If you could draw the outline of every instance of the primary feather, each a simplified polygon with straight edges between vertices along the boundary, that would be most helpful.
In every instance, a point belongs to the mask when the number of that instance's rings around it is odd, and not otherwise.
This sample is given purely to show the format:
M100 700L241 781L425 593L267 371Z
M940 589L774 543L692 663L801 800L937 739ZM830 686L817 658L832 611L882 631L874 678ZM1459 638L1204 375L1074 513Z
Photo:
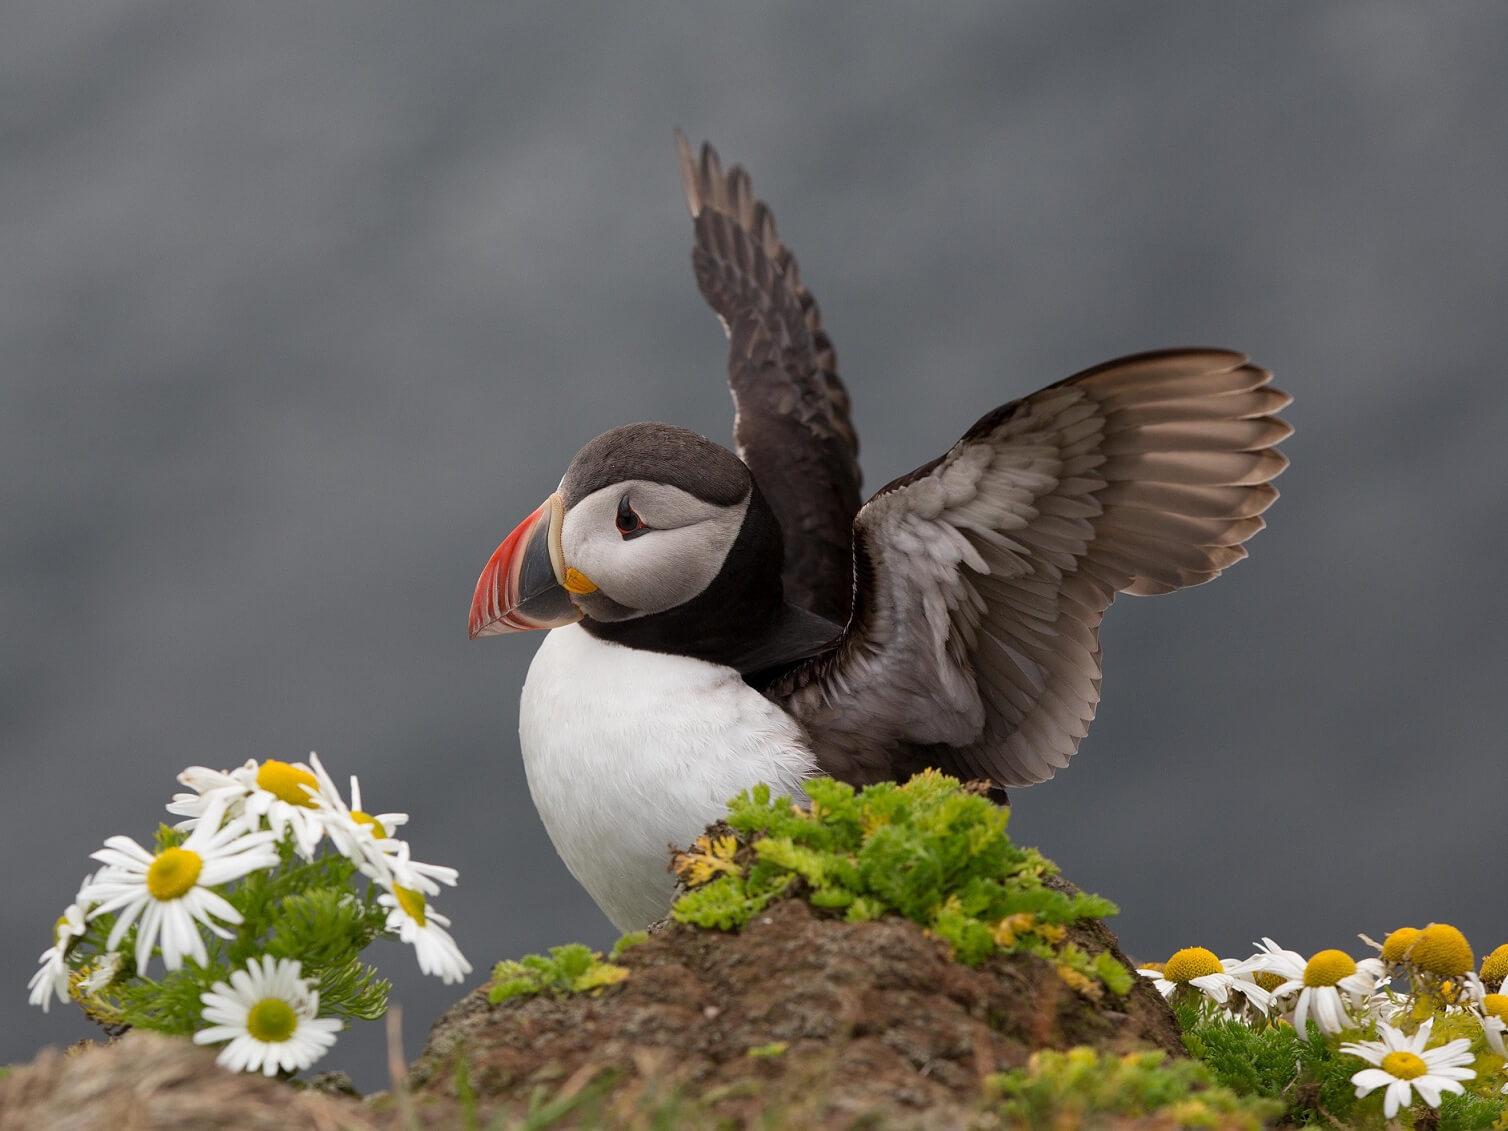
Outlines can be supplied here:
M788 600L839 625L849 616L851 589L851 522L859 507L858 440L849 417L849 397L837 372L836 354L822 324L818 304L802 282L796 260L777 234L773 213L754 196L748 174L737 164L725 172L716 151L705 143L696 157L683 134L677 133L682 178L694 225L693 266L699 289L729 334L728 378L735 406L734 439L739 456L749 467L786 534L783 579Z
M1275 414L1290 398L1269 386L1270 374L1228 351L1192 349L1138 355L1101 365L985 415L945 456L884 487L859 511L854 528L857 580L854 616L834 650L784 676L766 691L804 724L824 770L852 781L882 780L928 764L1007 787L1041 782L1067 764L1094 719L1101 679L1099 624L1116 593L1159 594L1208 581L1245 556L1243 544L1264 525L1260 515L1277 495L1269 483L1288 463L1273 447L1292 432Z

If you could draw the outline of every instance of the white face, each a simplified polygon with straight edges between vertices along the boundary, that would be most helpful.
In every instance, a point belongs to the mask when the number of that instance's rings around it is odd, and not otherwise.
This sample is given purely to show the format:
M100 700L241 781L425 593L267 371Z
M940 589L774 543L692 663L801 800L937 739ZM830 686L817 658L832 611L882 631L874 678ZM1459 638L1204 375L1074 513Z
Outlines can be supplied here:
M596 620L620 620L662 612L688 602L704 591L718 575L741 529L750 496L731 506L717 506L670 485L639 480L629 480L602 488L587 496L566 512L560 534L563 564L585 575L605 597L623 609L612 609L590 594L576 600ZM620 511L625 501L643 528L626 535L620 528Z

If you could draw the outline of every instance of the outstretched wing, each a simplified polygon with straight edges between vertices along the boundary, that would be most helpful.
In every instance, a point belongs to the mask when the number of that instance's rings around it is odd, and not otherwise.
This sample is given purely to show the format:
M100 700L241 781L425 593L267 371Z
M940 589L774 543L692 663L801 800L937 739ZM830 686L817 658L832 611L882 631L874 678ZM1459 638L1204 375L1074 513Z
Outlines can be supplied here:
M857 436L850 421L848 395L836 371L836 354L823 328L815 300L801 282L795 258L779 239L772 213L753 193L748 174L737 164L724 172L715 149L705 143L696 157L683 134L677 132L681 171L695 232L693 266L700 291L724 325L730 340L729 379L735 406L735 447L778 517L785 539L784 577L787 601L841 624L848 618L852 587L852 522L860 504Z
M837 647L766 690L805 725L826 771L857 782L894 777L929 764L1008 787L1044 781L1069 762L1094 717L1101 681L1099 622L1117 593L1161 594L1210 580L1246 555L1242 544L1264 526L1260 515L1278 495L1269 483L1288 463L1274 448L1292 429L1276 415L1291 399L1268 385L1270 374L1225 350L1176 350L1128 357L1096 367L987 414L942 458L884 487L862 508L855 522L858 579L853 620Z

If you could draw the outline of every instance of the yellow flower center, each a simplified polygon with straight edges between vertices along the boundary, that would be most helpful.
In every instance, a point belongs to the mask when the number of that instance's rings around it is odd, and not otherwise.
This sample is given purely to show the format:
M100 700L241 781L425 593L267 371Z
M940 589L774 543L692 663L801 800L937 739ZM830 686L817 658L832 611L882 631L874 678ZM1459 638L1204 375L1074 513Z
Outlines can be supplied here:
M1191 947L1182 949L1173 954L1165 965L1163 974L1168 981L1181 984L1186 984L1195 978L1223 972L1223 967L1218 957L1210 950L1200 947Z
M1393 1051L1383 1057L1380 1067L1395 1078L1409 1081L1425 1074L1428 1069L1426 1062L1413 1052L1403 1051Z
M1481 969L1481 979L1488 984L1501 984L1508 975L1508 944L1503 944L1494 949L1483 961Z
M270 1043L282 1043L292 1037L297 1028L297 1017L291 1006L281 998L269 997L258 1001L247 1013L247 1032L255 1039Z
M150 894L159 901L168 901L180 898L193 888L202 870L203 860L197 852L179 847L169 847L155 857L147 870L146 885Z
M403 887L395 884L393 890L397 903L402 910L421 927L426 926L426 902L422 893L416 890Z
M1164 973L1166 964L1159 962L1147 962L1139 965L1137 969L1144 970L1149 970L1154 971L1160 974Z
M1261 988L1270 992L1275 990L1287 980L1280 975L1270 971L1258 970L1251 973L1252 980Z
M1381 949L1381 958L1389 964L1402 963L1407 957L1410 949L1418 939L1422 932L1416 927L1403 927L1392 932L1386 936Z
M1508 995L1497 993L1489 993L1484 996L1482 1003L1482 1009L1486 1015L1499 1018L1508 1021Z
M315 807L313 796L302 787L307 786L312 790L317 790L318 782L312 773L299 767L279 760L270 759L263 762L257 771L256 782L259 788L271 793L288 804L311 808Z
M379 820L364 812L352 810L351 814L352 820L357 824L371 827L379 839L385 839L388 835L386 830Z
M1475 964L1473 954L1469 944L1462 932L1448 924L1432 923L1422 930L1409 953L1410 960L1422 970L1442 976L1460 976L1471 970Z
M1333 986L1358 970L1354 960L1344 952L1336 949L1327 949L1316 953L1306 964L1303 977L1304 984L1309 987Z

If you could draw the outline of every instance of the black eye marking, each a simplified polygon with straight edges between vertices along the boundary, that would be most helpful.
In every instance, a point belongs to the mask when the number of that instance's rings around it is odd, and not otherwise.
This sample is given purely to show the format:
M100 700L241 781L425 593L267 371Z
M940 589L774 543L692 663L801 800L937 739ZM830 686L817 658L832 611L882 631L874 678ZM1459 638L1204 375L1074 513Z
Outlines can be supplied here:
M641 518L631 505L629 496L625 494L619 501L616 518L616 527L622 537L626 540L637 537L652 529L643 523Z

